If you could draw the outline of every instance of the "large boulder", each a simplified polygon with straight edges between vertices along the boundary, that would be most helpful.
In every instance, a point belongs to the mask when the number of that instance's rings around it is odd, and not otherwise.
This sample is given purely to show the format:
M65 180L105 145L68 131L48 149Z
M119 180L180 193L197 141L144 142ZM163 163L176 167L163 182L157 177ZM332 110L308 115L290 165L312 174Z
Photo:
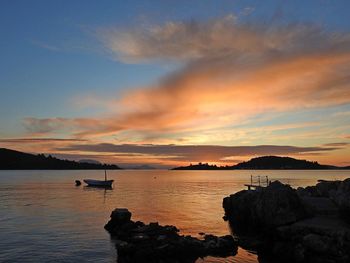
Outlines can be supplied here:
M346 222L350 223L350 178L348 178L341 182L336 190L331 192L330 196L338 206L339 208L340 215Z
M305 248L317 253L322 253L320 254L327 252L328 249L329 251L329 245L326 243L329 243L329 239L328 237L324 237L320 235L311 233L306 235L303 238L303 244Z
M105 229L111 232L113 232L114 228L124 225L131 222L131 213L128 209L124 208L116 208L116 209L112 211L110 218L111 218L109 222L105 225Z
M320 216L318 215L330 216L337 215L339 211L338 207L336 205L330 198L324 197L303 196L299 198L301 198L302 202L303 205L310 216Z
M330 197L330 194L334 191L336 191L341 183L341 181L332 181L320 180L319 183L317 183L315 187L314 187L316 191L315 191L319 197Z
M229 221L238 240L239 244L244 243L250 245L249 240L254 240L255 244L252 248L258 252L259 258L278 258L279 262L313 262L346 263L350 261L350 178L343 181L320 181L317 185L304 188L300 187L296 190L279 182L273 182L270 186L252 191L242 191L225 198L223 202L226 217Z
M276 248L273 252L273 257L283 258L283 262L337 262L341 263L349 262L350 234L350 227L339 218L325 217L314 217L308 219L302 220L290 225L280 227L276 229L272 242L265 247L265 252L269 246Z
M334 215L338 214L346 221L350 224L350 178L343 181L332 181L320 180L319 183L314 186L309 186L305 188L298 187L297 191L298 195L304 200L307 208L310 208L310 202L308 202L308 197L314 198L315 202L313 202L316 206L316 201L320 203L321 198L328 198L336 205L336 209L337 213L333 213ZM310 212L315 212L314 210Z
M225 198L223 202L223 206L225 211L225 215L233 227L235 232L236 231L248 229L255 231L267 229L293 223L307 216L306 212L299 197L294 189L277 181L271 183L268 187L257 190L244 190Z

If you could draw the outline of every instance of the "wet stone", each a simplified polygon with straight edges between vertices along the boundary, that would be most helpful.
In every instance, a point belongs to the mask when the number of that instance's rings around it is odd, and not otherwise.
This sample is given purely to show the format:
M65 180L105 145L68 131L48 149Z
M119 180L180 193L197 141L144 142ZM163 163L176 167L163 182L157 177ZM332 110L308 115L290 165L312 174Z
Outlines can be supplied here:
M131 220L131 213L126 209L117 209L112 212L110 221L105 225L105 229L110 233L116 247L118 256L118 263L141 262L157 263L194 262L200 257L210 256L225 257L237 254L237 243L231 235L220 237L212 235L205 235L204 240L189 236L179 235L179 230L174 226L162 226L157 222L153 222L147 225L139 221L135 222Z

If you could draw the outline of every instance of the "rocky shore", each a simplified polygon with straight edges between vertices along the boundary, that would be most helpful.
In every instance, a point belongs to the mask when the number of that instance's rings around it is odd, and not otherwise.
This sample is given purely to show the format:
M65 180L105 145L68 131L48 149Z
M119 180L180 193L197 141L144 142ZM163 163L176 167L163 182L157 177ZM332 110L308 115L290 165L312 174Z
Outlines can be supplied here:
M205 235L203 239L198 239L191 236L187 236L179 235L179 230L174 226L162 226L157 223L146 224L139 221L135 222L131 220L132 213L124 208L117 208L112 212L110 221L105 225L105 229L109 232L116 246L118 257L118 263L140 262L161 263L193 262L200 257L211 256L225 257L237 254L237 243L231 235L218 237L213 235Z
M225 198L223 202L225 213L224 219L228 220L240 246L257 251L260 259L267 259L274 262L309 262L340 263L350 262L350 178L343 181L320 181L317 185L304 188L294 189L277 181L271 183L268 187L255 190L244 190Z

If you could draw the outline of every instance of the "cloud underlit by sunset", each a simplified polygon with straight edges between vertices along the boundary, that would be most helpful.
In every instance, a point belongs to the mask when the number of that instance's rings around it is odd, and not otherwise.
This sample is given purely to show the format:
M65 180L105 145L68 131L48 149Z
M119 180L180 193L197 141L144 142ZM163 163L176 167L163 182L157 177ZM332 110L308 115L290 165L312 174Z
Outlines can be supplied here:
M10 40L22 40L12 47L5 40L0 68L9 67L13 73L1 76L0 147L36 153L48 153L65 158L79 160L87 157L109 163L124 164L149 164L161 167L169 167L196 162L206 162L224 165L233 164L256 156L269 155L289 156L338 165L350 165L350 25L344 7L327 0L322 7L314 0L306 6L316 14L311 18L297 8L298 2L285 4L266 10L256 1L237 1L217 3L216 11L210 14L206 11L213 3L204 8L200 1L194 13L183 11L181 1L168 3L176 12L165 13L167 6L156 2L136 8L131 4L119 9L118 3L111 3L110 9L115 11L98 21L100 9L95 10L91 18L80 14L75 15L58 6L53 12L58 15L42 15L42 21L33 21L26 25L26 29L15 23L12 30L4 30ZM13 18L2 16L1 28ZM25 8L8 3L7 9ZM154 12L162 13L158 20L151 17ZM329 11L338 12L338 17L331 16ZM41 31L35 28L45 22Z

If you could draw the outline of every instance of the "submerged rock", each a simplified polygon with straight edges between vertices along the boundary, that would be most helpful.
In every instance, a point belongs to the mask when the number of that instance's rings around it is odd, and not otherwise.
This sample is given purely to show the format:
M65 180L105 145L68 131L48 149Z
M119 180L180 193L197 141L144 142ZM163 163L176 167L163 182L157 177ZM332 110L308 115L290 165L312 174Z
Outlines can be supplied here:
M147 225L139 221L135 222L131 220L131 212L124 208L117 208L112 212L110 221L105 225L105 229L110 233L117 250L119 263L136 262L148 262L152 263L165 262L194 262L198 257L213 256L225 257L237 254L237 243L231 235L218 237L213 235L205 235L203 240L188 236L179 235L179 230L174 226L162 226L157 223L151 223Z
M238 239L239 244L246 248L255 249L258 253L260 258L276 258L281 262L332 262L341 263L350 262L350 228L349 224L350 212L350 178L343 181L321 181L316 186L294 189L279 182L273 182L270 186L257 190L241 191L223 199L223 204L225 215Z

